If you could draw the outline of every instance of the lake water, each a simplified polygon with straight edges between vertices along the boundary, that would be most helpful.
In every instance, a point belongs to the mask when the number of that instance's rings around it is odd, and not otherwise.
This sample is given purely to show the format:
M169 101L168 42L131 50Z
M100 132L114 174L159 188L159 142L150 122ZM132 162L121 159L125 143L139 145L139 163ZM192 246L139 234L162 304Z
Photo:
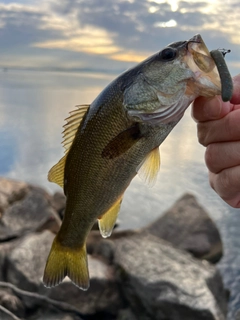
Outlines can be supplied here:
M61 189L58 186L47 181L47 173L51 166L57 162L63 154L63 149L61 145L61 137L62 127L69 111L73 110L75 105L90 103L96 96L115 76L99 74L49 73L45 72L11 71L0 72L0 163L0 175L11 178L22 180L43 186L51 193ZM158 217L185 193L189 192L196 196L199 202L208 212L219 228L223 241L225 254L219 266L224 278L225 285L232 291L230 306L229 319L234 319L233 315L240 306L240 213L239 209L232 209L220 199L209 186L207 170L204 164L204 148L198 143L196 135L196 125L191 118L189 109L182 120L174 129L161 146L161 168L157 182L153 188L148 188L137 176L126 191L120 214L121 228L135 228L144 226Z

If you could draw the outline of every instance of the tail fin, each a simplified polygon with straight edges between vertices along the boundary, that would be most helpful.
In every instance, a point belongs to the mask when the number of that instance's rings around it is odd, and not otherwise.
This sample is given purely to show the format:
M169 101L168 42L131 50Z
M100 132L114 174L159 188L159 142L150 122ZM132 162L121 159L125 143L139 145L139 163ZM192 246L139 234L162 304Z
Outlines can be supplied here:
M87 290L89 287L89 277L87 261L86 247L85 244L81 247L77 248L73 248L61 245L56 236L53 242L52 246L46 265L43 278L43 282L46 287L52 287L57 285L61 283L66 276L68 276L74 284L83 290Z

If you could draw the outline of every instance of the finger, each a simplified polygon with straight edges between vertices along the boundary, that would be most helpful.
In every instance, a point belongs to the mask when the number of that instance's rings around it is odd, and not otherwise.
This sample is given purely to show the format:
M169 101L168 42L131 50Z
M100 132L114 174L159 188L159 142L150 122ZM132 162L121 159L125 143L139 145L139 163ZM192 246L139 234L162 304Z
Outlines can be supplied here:
M210 99L209 99L202 97L197 98L194 102L192 108L192 115L193 119L197 122L202 122L212 120L220 119L222 118L231 111L232 107L232 105L228 102L224 102L222 101L220 96L215 96L214 98Z
M236 141L234 142L226 142L209 144L206 149L205 156L205 161L207 166L210 171L214 173L218 173L223 170L228 168L233 167L240 165L240 141Z
M209 181L211 186L226 203L235 208L240 208L240 166L236 166L236 167L229 168L224 170L217 174L209 172Z
M222 119L203 122L198 123L197 128L198 126L198 140L202 145L206 146L212 143L221 142L232 141L236 141L240 139L240 108L229 113Z
M233 78L233 87L234 85L233 95L231 101L232 104L240 104L240 75L239 75Z

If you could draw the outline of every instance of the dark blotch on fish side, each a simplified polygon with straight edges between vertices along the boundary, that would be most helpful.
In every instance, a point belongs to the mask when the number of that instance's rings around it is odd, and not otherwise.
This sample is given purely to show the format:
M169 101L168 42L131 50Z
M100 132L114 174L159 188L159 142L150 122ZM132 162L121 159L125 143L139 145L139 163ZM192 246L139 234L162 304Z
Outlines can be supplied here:
M140 124L136 123L135 124L126 130L122 132L109 142L102 152L102 157L104 158L113 159L123 154L129 150L141 137L142 139L142 134L140 130L139 125Z
M225 61L224 58L226 54L226 53L230 52L230 50L226 50L222 49L223 50L212 50L210 53L217 67L220 77L221 81L222 91L221 95L224 102L231 100L233 92L233 84L232 79Z

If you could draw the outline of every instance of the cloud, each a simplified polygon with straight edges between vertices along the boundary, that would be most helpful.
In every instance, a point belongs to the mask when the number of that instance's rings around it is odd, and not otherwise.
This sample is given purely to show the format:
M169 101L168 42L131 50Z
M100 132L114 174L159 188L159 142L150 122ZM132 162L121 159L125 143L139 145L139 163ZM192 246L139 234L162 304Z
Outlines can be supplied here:
M21 4L8 1L0 2L0 26L1 58L0 64L16 65L20 63L26 67L29 61L30 66L47 67L66 67L70 64L76 66L96 67L101 66L112 68L114 60L118 69L130 66L130 63L139 61L162 48L171 42L188 39L197 33L201 33L205 41L211 48L226 47L232 49L231 59L238 59L240 51L240 37L236 31L240 20L240 13L234 0L224 2L220 0L206 1L194 0L190 1L172 0L101 0L101 5L98 0L44 0L40 3L35 0L24 0Z
M42 48L46 48L61 49L79 52L82 52L98 54L110 54L118 52L121 49L115 45L110 35L106 30L89 26L87 26L79 30L74 31L69 38L65 38L60 40L54 40L43 42L37 43L33 43L32 46Z

